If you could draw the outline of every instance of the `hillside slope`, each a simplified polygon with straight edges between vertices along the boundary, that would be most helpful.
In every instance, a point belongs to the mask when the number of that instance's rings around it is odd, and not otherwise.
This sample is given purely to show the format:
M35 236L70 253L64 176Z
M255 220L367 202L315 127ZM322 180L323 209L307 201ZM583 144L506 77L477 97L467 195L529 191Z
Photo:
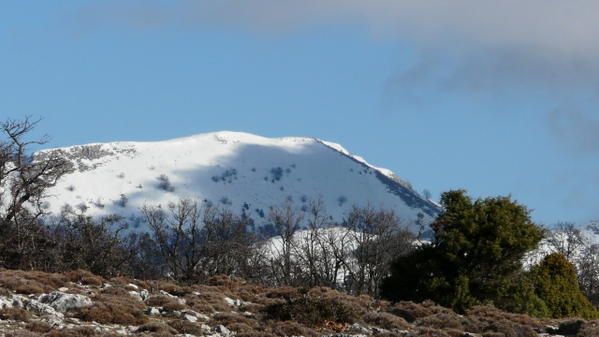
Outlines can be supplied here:
M182 198L191 198L229 208L236 212L245 212L259 224L265 222L269 207L290 200L300 209L305 207L310 199L322 198L332 219L339 221L353 205L371 205L395 210L404 222L412 225L420 217L427 223L439 212L438 206L423 198L389 170L377 168L359 157L352 155L340 145L311 138L267 138L245 133L224 131L159 142L119 142L76 146L42 151L35 155L42 157L51 151L59 151L74 164L75 170L48 191L48 210L55 214L66 204L86 210L93 216L114 213L136 219L143 204L164 205Z

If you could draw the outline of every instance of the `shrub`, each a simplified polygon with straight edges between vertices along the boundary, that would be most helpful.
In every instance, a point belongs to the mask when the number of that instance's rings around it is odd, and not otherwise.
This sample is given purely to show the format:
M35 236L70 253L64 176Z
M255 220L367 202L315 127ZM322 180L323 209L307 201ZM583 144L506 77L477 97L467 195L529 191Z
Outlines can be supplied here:
M172 185L168 176L164 174L161 174L158 178L157 176L158 184L158 188L165 191L170 192L174 192L175 189L173 185Z
M522 260L526 252L535 248L544 235L543 230L531 221L529 212L525 206L521 205L507 197L499 197L473 200L462 190L443 193L441 200L443 211L431 226L434 233L434 239L430 245L423 245L412 253L397 259L391 269L391 276L384 281L382 287L383 296L392 300L410 300L419 301L430 299L461 312L474 305L489 301L506 304L512 294L508 291L511 280L522 271Z
M118 200L115 201L115 205L116 205L120 207L124 208L127 206L128 202L128 198L125 194L121 194Z
M170 334L176 334L177 330L166 324L161 322L150 322L139 327L136 331L137 332L149 332L153 333Z
M534 267L531 271L535 286L535 291L538 297L546 303L550 316L555 318L562 317L572 317L597 318L599 314L590 302L580 290L577 280L575 267L561 254L556 253L548 255L544 258L540 265Z
M291 321L286 321L282 322L277 322L273 328L273 333L278 336L298 336L315 337L320 335L315 331L302 325L297 322Z
M409 327L409 325L406 320L400 317L389 313L383 312L370 312L363 316L364 322L379 327L390 330L397 329L405 329Z
M452 329L463 330L461 319L457 314L453 313L437 313L432 315L421 318L415 321L415 324L419 326L423 326L440 329Z
M319 296L314 296L306 293L305 295L289 299L283 303L275 303L267 306L264 310L266 314L269 318L283 321L294 321L313 326L322 325L325 321L329 321L339 323L351 323L357 320L359 315L356 309L348 305L338 298Z
M433 315L437 313L446 313L451 311L446 308L441 307L430 301L425 301L421 303L416 303L408 301L400 301L392 306L390 309L390 312L396 315L405 319L406 321L411 323L420 318Z

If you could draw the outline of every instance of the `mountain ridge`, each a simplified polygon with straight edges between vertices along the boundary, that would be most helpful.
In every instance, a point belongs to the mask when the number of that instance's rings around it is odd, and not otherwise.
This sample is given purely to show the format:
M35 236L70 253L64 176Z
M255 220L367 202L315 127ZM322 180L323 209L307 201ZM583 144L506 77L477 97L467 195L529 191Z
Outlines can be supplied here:
M440 209L434 202L425 199L412 189L410 184L389 170L372 165L362 158L353 154L338 144L311 137L289 137L269 138L244 132L218 131L159 141L141 142L123 141L77 145L43 150L36 153L36 159L58 151L73 164L74 171L61 179L57 185L49 189L47 209L56 215L65 204L85 210L93 216L110 212L128 216L139 214L138 209L145 204L165 204L181 198L191 198L222 205L236 211L251 213L251 218L263 218L268 207L290 200L301 208L309 199L322 198L333 220L339 221L352 205L381 207L395 210L399 216L411 225L418 221L430 222Z

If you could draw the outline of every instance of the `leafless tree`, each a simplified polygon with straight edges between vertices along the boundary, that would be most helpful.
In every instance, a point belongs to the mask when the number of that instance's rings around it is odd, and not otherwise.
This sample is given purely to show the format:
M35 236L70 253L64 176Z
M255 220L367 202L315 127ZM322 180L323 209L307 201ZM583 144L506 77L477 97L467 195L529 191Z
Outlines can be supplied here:
M37 262L35 258L49 243L44 238L45 228L39 224L40 217L45 213L43 205L46 190L55 185L60 178L71 170L72 166L58 151L44 152L35 156L30 152L32 147L41 145L46 143L46 138L31 141L29 137L39 121L28 118L19 121L15 120L6 120L0 124L0 191L0 265L17 268L35 268Z
M270 266L272 270L272 274L278 284L287 285L292 285L296 283L294 279L296 264L293 257L295 233L300 229L304 215L296 210L293 206L292 202L286 201L283 205L271 207L268 219L274 227L280 241L280 243L273 246L274 253L270 258Z
M204 226L202 230L202 258L198 268L204 276L211 276L221 274L233 276L244 276L251 277L252 272L249 266L249 261L255 241L254 235L248 232L248 219L234 215L230 210L222 210L213 207L206 209L204 216Z
M556 225L555 229L549 232L547 239L547 242L553 250L565 256L569 260L575 264L577 264L577 258L576 254L582 251L584 247L588 245L579 228L578 229L574 223L563 222Z
M412 247L414 238L409 231L401 226L399 219L393 211L377 210L369 206L361 208L355 206L347 216L346 223L356 247L353 253L353 258L347 263L348 269L348 291L357 294L363 294L378 295L379 286L383 278L388 275L390 266L393 260L399 256L408 252Z
M153 207L143 206L142 212L152 234L152 238L159 250L159 254L173 278L190 281L202 279L206 277L220 274L244 276L251 274L248 265L254 244L253 234L247 232L247 221L226 210L221 210L213 206L199 206L197 202L188 199L184 199L175 204L170 204L165 212L160 206Z
M87 215L82 211L75 211L68 206L63 211L59 218L50 226L52 238L56 245L53 252L58 256L55 268L59 270L86 269L98 275L109 277L125 273L131 269L131 264L136 253L136 247L123 233L128 227L127 223L119 216L108 216L95 219Z
M197 202L188 199L184 199L176 203L169 204L166 211L159 206L153 207L143 206L142 213L151 231L163 258L174 278L178 279L191 280L194 278L196 268L201 259L201 230L202 224L201 219L202 211Z
M579 284L581 289L587 296L595 306L599 306L599 244L590 244L585 246L580 253L580 257L577 266Z

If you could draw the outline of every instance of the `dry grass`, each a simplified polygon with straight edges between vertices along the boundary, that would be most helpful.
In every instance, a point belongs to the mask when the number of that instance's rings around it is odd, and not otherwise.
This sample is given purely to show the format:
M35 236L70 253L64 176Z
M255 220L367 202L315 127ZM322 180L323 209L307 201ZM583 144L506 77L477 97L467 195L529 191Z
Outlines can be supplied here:
M272 331L276 336L296 336L315 337L321 335L315 331L297 322L289 321L279 322L273 326Z
M167 324L181 334L190 334L199 336L203 334L201 327L197 323L193 323L186 320L176 319L170 320Z
M424 317L420 318L414 322L415 325L429 327L439 329L449 329L464 330L463 323L462 325L463 320L460 316L454 313L437 313Z
M175 298L170 297L162 295L158 295L156 296L152 296L146 300L146 305L154 307L162 307L164 310L169 311L182 310L186 308L186 306L182 304Z
M196 311L204 313L222 312L229 311L233 308L225 302L224 297L228 295L222 293L218 288L211 286L196 286L193 291L199 292L199 295L188 294L185 297L187 305Z
M147 317L142 313L146 306L142 303L134 300L129 296L125 297L102 294L96 297L92 306L78 309L74 316L85 321L94 321L99 323L108 324L139 325L147 322Z
M39 294L52 291L64 286L69 282L64 275L51 273L47 273L36 271L4 270L0 270L0 287L14 291L18 293L27 295L32 294Z
M410 325L402 318L398 316L389 313L383 312L369 312L364 315L362 319L363 319L365 323L386 329L391 330L397 329L398 330L403 330L407 329Z
M242 323L252 327L256 327L257 322L239 314L230 312L222 312L215 314L212 318L216 325L221 324L229 328L233 325L238 323Z
M192 291L189 287L183 287L169 281L160 280L158 281L149 282L149 288L154 290L161 290L175 296L184 296Z
M157 333L165 335L172 335L177 334L177 330L163 322L160 322L156 321L154 322L150 322L139 327L136 331L137 332L144 332Z
M106 335L98 335L93 329L86 327L79 327L81 328L56 330L52 330L44 335L44 337L91 337L108 336Z
M420 318L433 315L439 313L452 313L451 310L437 305L431 301L425 301L421 303L416 303L409 301L400 301L394 305L389 308L390 312L405 319L406 321L411 323Z
M31 316L29 312L23 309L19 308L7 308L0 310L0 320L10 320L24 322L28 322Z
M52 330L52 328L48 323L41 321L32 321L25 326L27 330L31 331L32 332L42 333L46 333Z
M100 286L106 281L102 277L95 275L88 271L79 269L78 270L70 271L65 274L69 281L86 285Z

